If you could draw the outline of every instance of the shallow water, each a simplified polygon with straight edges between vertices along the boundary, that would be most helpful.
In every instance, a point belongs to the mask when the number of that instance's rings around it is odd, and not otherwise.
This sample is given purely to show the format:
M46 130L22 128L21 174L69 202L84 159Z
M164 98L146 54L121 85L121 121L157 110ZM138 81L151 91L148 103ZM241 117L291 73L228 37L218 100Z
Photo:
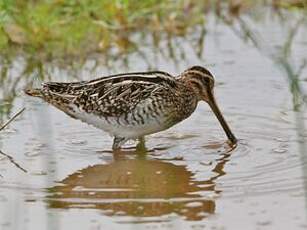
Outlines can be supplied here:
M284 71L284 67L276 56L287 41L287 34L302 15L298 13L285 13L289 20L282 20L274 14L256 12L251 16L242 17L258 38L256 45L240 36L241 25L229 26L213 15L209 15L206 27L207 32L203 44L203 57L199 57L193 49L194 35L185 39L177 39L174 52L184 51L187 59L175 61L145 45L141 47L153 67L176 74L195 63L207 66L215 75L218 83L215 91L218 102L228 122L239 140L237 148L231 152L225 141L225 137L221 127L205 103L200 103L196 111L190 118L170 129L147 137L147 153L137 153L132 146L119 153L110 152L112 139L105 133L69 117L37 99L29 98L21 94L14 100L14 112L25 105L26 111L6 129L0 133L0 150L13 157L13 161L0 154L0 230L19 229L212 229L307 229L306 213L307 163L306 150L307 132L305 128L307 116L302 104L300 112L294 112L288 79L292 77ZM306 24L305 20L296 31L290 51L286 57L294 71L299 69L303 59L307 59ZM147 62L139 55L131 54L127 68L115 61L113 72L144 70L148 68ZM102 66L92 72L83 67L79 77L84 79L109 72ZM66 71L54 70L51 74L55 80L66 78ZM301 89L306 91L307 81L300 81ZM301 70L301 80L307 75L306 69ZM196 38L202 29L198 27L194 32ZM11 74L19 71L17 67ZM16 65L22 61L18 58Z

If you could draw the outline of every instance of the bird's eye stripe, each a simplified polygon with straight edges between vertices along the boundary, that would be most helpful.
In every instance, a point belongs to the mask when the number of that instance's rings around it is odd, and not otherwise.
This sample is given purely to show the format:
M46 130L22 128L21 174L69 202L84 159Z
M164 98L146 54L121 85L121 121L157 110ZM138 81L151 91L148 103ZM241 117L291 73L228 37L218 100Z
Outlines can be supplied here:
M199 75L203 76L212 77L212 74L210 72L206 72L195 70L188 70L187 73L190 74Z
M197 71L202 73L203 74L207 75L212 76L211 72L205 68L200 66L195 66L191 67L188 71Z

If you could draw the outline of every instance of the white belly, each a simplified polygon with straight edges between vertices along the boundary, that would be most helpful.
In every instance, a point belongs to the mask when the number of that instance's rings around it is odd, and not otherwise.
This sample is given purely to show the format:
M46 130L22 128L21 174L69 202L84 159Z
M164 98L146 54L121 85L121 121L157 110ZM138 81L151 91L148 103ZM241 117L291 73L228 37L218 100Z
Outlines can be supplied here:
M137 124L136 122L133 124L128 124L126 120L125 120L123 116L118 118L116 117L108 117L107 119L101 116L96 115L91 113L87 113L74 106L72 115L82 121L94 126L107 132L113 136L125 137L131 139L133 139L164 130L168 128L168 126L164 125L166 122L166 118L161 117L158 119L151 118L146 120L143 124Z

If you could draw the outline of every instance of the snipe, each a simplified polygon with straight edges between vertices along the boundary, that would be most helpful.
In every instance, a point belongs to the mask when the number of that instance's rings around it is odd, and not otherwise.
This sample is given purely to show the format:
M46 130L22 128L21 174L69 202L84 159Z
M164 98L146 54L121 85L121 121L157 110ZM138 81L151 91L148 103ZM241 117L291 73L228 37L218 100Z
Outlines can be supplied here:
M118 149L128 140L137 138L141 139L146 135L158 132L169 128L190 116L196 108L199 101L203 100L207 102L218 119L222 126L230 142L235 145L237 140L231 131L216 103L213 92L214 86L214 76L206 69L199 66L195 66L186 70L176 78L167 73L158 71L148 72L144 72L126 73L102 77L94 80L69 83L49 82L43 83L41 89L29 89L24 91L29 95L41 98L64 112L70 116L92 125L105 131L114 136L113 149Z

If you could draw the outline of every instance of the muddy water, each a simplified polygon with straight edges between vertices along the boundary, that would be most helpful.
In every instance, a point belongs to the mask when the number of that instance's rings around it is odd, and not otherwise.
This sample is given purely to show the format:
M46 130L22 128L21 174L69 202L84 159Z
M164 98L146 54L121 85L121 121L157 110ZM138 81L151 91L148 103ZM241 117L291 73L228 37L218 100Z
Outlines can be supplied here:
M217 100L226 118L239 140L238 147L231 152L225 141L225 135L206 103L200 103L196 111L189 119L170 129L147 137L147 152L136 152L132 143L120 153L110 151L112 140L107 134L69 117L39 100L20 95L14 101L14 112L24 106L28 109L5 130L0 133L0 146L3 153L10 155L13 159L0 155L0 230L23 229L215 229L307 229L306 211L307 165L306 149L307 133L305 128L307 116L303 105L300 112L293 112L292 94L289 90L289 75L275 57L287 42L287 36L301 15L297 13L291 13L291 20L284 20L269 13L245 18L248 25L257 35L257 45L242 35L242 25L229 26L213 15L209 16L206 26L207 33L203 42L202 57L198 56L193 45L202 28L196 29L189 39L177 39L174 51L177 57L183 50L187 58L174 60L163 54L153 52L152 48L144 45L143 50L152 66L175 74L194 64L206 65L215 75L217 80L216 94ZM293 43L286 57L294 70L299 68L303 59L307 58L306 23L302 22L295 33ZM148 68L147 61L141 56L134 54L128 58L128 68L115 61L112 72L144 70ZM85 68L79 71L83 79L109 72L102 66L93 73ZM66 72L54 70L55 80L66 78ZM300 79L306 79L307 71L302 69ZM301 90L306 90L306 81L300 81ZM167 48L169 44L162 44L162 50ZM18 70L11 70L12 77Z

